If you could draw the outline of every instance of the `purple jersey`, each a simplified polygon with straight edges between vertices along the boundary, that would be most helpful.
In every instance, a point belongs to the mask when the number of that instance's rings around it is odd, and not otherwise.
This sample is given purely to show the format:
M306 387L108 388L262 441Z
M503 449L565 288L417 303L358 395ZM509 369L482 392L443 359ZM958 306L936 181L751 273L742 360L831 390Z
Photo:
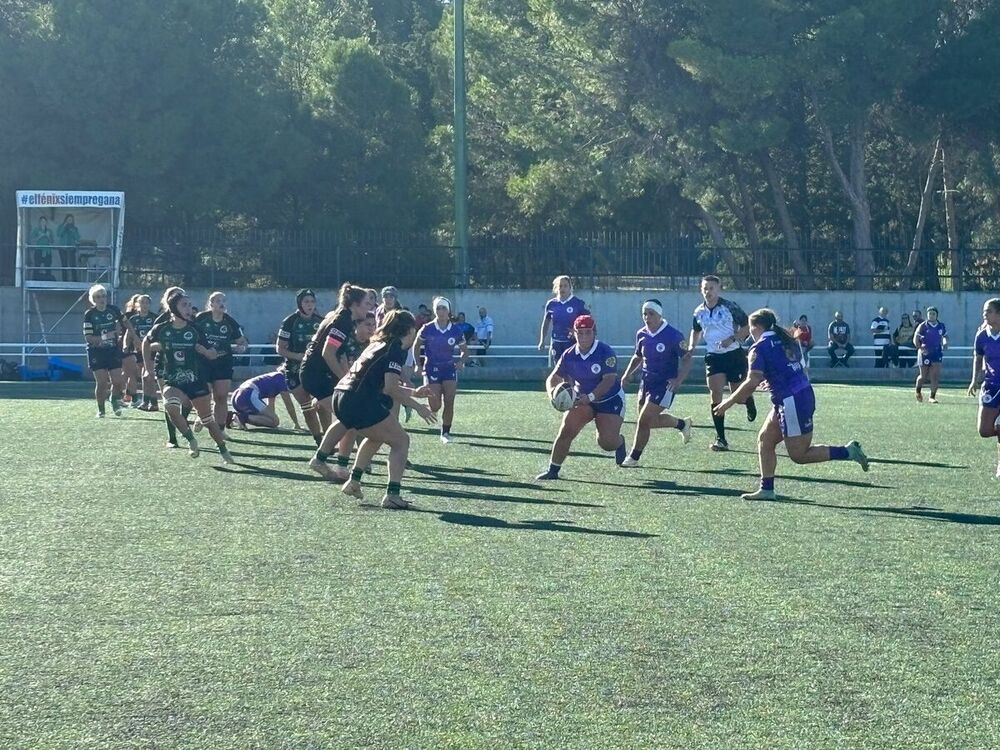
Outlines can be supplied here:
M252 388L256 388L261 398L264 399L274 398L289 390L285 373L281 371L275 371L262 374L243 382L238 389Z
M749 350L749 367L751 371L761 372L770 387L772 404L780 405L788 398L810 387L809 381L803 370L800 351L796 351L793 358L790 358L780 338L773 331L765 331ZM796 350L800 349L796 343Z
M438 327L434 320L421 328L419 336L423 341L423 351L425 359L425 369L451 365L453 361L455 347L464 342L461 331L450 322L443 330Z
M613 349L603 342L597 341L588 353L580 354L576 344L565 351L556 367L556 373L562 377L574 381L574 396L593 392L604 377L609 374L617 374L617 357ZM612 399L621 394L621 380L616 378L615 382L598 403Z
M991 335L988 328L984 327L978 333L975 340L975 351L976 355L982 356L984 360L985 379L992 383L1000 382L1000 332L995 336Z
M557 298L550 299L545 306L545 316L552 321L551 335L552 341L567 341L572 339L572 326L576 318L586 313L586 303L574 295L562 302Z
M663 321L657 331L651 333L645 326L637 331L635 353L642 357L642 378L644 382L662 381L669 380L677 376L679 367L679 361L686 351L680 345L685 341L685 337L680 331Z
M938 354L942 352L943 344L943 340L947 333L945 325L939 321L935 325L928 321L924 321L918 325L915 334L922 343L922 347L930 354Z

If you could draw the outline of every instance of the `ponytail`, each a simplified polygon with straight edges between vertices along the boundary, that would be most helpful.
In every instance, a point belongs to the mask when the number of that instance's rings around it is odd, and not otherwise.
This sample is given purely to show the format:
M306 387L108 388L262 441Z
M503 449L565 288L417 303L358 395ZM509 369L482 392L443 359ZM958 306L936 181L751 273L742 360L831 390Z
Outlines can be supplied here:
M338 292L338 302L337 307L341 310L347 309L356 304L364 300L368 294L368 289L354 285L345 282L340 288Z
M798 342L782 327L778 323L777 317L774 311L767 308L762 308L749 315L749 325L758 326L773 333L780 341L788 359L793 362L801 360L802 356L801 348Z

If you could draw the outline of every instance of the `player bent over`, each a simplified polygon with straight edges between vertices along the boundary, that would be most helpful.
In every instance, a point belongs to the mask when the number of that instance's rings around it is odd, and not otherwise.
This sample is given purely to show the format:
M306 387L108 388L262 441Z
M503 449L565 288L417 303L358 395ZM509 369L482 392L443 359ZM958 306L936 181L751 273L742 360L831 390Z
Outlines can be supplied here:
M274 408L275 399L288 391L288 385L285 373L280 370L262 374L243 382L234 392L232 398L232 410L228 414L227 427L237 424L239 429L246 429L248 425L275 429L280 425L280 421Z
M760 469L760 486L758 491L741 495L744 500L775 500L774 482L777 461L776 446L784 441L789 457L797 464L819 463L834 460L851 460L859 463L863 471L868 471L868 459L857 440L843 446L811 445L815 404L814 392L801 364L801 351L799 345L778 323L774 311L764 308L749 315L750 332L754 342L749 351L749 374L740 387L728 398L714 408L715 413L721 415L735 404L744 402L764 379L768 382L773 406L758 435L758 449Z
M573 326L576 342L562 354L546 382L546 387L551 399L556 388L564 382L573 386L574 406L564 414L560 429L552 448L549 468L537 476L536 480L554 480L559 478L559 472L574 440L585 425L592 421L596 423L598 444L603 450L615 453L616 464L621 465L626 457L626 444L621 432L625 409L624 394L617 371L617 358L611 346L596 339L596 322L591 315L576 317Z
M635 371L641 367L641 384L638 396L639 414L632 450L621 466L626 467L637 467L642 453L649 440L651 429L672 428L679 432L684 444L690 441L691 418L678 419L668 412L677 391L691 368L692 356L685 346L685 335L664 320L662 306L658 299L650 299L643 303L641 310L645 325L637 331L635 351L622 376L622 382L627 383Z

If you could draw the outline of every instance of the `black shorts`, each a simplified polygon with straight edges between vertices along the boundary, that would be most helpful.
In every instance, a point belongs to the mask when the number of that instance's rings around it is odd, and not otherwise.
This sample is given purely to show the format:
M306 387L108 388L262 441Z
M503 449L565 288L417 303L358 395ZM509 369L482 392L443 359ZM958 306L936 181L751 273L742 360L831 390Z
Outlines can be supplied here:
M192 400L210 395L210 388L207 382L203 381L197 381L193 383L187 383L180 385L165 384L164 391L168 388L176 388L184 393L187 398Z
M370 396L360 396L352 392L340 391L335 391L333 398L333 410L336 417L344 426L350 429L364 429L374 426L389 417L391 413L392 400L384 394L373 400Z
M706 377L721 374L725 374L728 383L740 382L746 378L748 370L747 352L741 348L729 352L721 353L710 353L705 356Z
M233 360L231 356L225 356L212 360L206 360L203 368L203 373L207 382L211 383L222 380L233 380Z
M88 365L91 371L120 369L122 362L122 351L116 347L100 348L88 349L87 353L88 357Z
M293 391L301 386L301 373L299 368L295 366L295 369L290 368L287 359L278 369L285 374L289 392Z
M328 398L333 394L337 380L331 373L309 368L305 368L300 372L301 384L305 391L316 399L321 401Z

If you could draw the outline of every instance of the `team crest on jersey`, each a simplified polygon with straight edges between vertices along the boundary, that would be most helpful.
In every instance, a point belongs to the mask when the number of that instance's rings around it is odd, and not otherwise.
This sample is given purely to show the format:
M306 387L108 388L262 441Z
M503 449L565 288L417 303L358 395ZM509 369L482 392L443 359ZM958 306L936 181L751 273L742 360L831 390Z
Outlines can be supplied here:
M567 307L566 310L567 313L571 314L574 312L574 308L572 307Z
M591 371L595 374L599 374L601 371L601 367L599 364L595 363L591 366Z
M185 361L185 352L181 350L174 352L174 357L175 361L181 362Z
M189 341L193 339L193 333L190 331L186 331L183 336L184 340Z
M454 337L452 337L448 339L448 343L450 346L454 346L456 341Z
M662 353L664 352L666 348L665 346L662 342L657 344L655 348L657 352Z
M607 367L612 368L616 366L616 357L613 356L606 359L605 364Z
M228 334L228 326L224 325L220 327L220 333L224 334Z
M314 332L318 330L319 328L319 324L318 322L313 324L313 330Z

